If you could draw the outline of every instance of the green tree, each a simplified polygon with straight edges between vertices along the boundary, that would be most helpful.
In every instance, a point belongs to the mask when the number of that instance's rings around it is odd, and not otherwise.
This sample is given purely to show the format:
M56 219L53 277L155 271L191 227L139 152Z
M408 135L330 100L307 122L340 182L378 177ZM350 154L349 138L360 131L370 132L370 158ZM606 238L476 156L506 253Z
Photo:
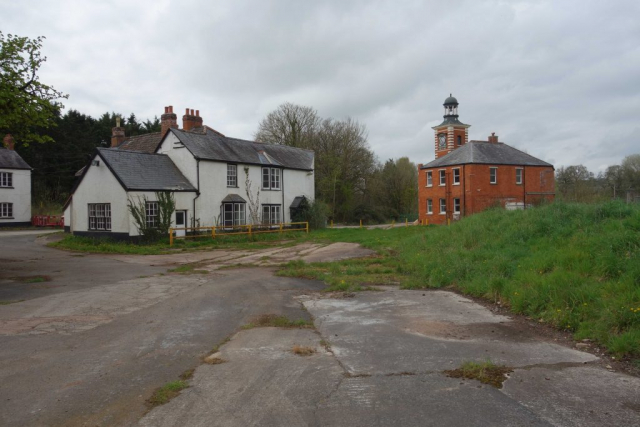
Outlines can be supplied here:
M0 134L12 133L17 143L26 146L33 142L43 143L52 141L51 137L41 131L56 125L55 119L63 105L58 100L69 98L67 95L40 81L38 74L40 68L47 58L41 55L42 44L44 37L31 38L0 33Z

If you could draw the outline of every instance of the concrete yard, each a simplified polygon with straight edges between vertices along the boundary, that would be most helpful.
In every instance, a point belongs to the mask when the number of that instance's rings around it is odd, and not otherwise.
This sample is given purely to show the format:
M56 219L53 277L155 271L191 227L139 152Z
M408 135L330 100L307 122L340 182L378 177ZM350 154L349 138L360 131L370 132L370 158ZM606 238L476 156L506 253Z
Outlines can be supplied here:
M2 254L0 276L0 301L12 302L0 307L0 425L25 426L385 426L489 426L640 426L640 379L604 368L598 357L566 345L457 294L446 291L411 291L388 287L351 294L321 292L324 285L316 281L276 277L272 265L295 259L327 261L370 255L369 251L352 244L319 245L309 244L252 251L212 251L153 256L81 255L45 248L47 238L31 232L0 233L0 246L15 248ZM488 360L514 368L501 389L470 380L453 379L442 373L467 361ZM169 402L150 410L144 405L155 389L195 367L189 386ZM240 328L262 314L284 315L292 319L313 320L314 328ZM167 270L185 262L195 262L206 274L173 274ZM221 343L218 356L224 363L208 364L201 361ZM294 345L316 351L305 357L293 353ZM23 279L37 276L48 276L42 283Z

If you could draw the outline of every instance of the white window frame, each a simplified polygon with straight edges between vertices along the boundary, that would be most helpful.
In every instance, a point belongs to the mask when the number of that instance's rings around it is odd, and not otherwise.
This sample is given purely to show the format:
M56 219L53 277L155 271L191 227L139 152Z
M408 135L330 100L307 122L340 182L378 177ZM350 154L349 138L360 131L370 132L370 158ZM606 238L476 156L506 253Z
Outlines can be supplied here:
M517 168L515 169L516 173L515 180L516 185L522 185L523 183L523 168Z
M222 221L224 227L231 227L246 224L246 203L230 202L222 204ZM227 206L231 206L230 214L230 218L227 218Z
M0 218L6 219L13 218L13 203L5 202L1 203L0 204Z
M445 169L441 169L440 171L439 169L439 186L445 186L446 184L446 171Z
M13 188L13 181L12 177L13 173L9 172L0 172L0 187L9 188Z
M88 230L99 231L111 231L111 210L110 203L88 203Z
M147 201L145 204L145 223L148 228L157 228L159 221L159 205L157 201Z
M453 201L453 212L459 214L460 212L461 207L461 203L460 198L454 198Z
M272 190L277 191L281 190L281 179L282 173L280 168L262 167L262 190Z
M426 212L428 215L432 215L433 213L433 206L432 199L427 199Z
M227 187L238 188L237 175L237 164L227 164Z
M277 204L262 204L262 224L279 224L281 221L281 215L282 211L281 209L281 205Z
M445 215L446 213L446 199L442 198L440 198L439 201L439 206L440 210L439 214L441 215ZM444 206L444 210L443 208Z
M426 174L426 187L431 187L433 186L432 171L427 171Z
M460 185L460 168L455 168L451 171L453 171L453 185ZM457 181L456 179L457 177Z
M498 168L496 167L490 167L490 184L497 184L497 174Z

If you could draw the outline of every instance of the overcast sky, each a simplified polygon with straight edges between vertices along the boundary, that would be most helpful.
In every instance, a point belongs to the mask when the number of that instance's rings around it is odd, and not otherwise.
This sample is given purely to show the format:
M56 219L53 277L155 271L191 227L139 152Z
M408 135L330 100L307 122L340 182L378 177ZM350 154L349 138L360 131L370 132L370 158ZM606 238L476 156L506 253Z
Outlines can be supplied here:
M314 107L322 117L354 118L367 126L371 146L381 160L406 156L418 164L434 159L432 127L442 121L444 99L451 93L459 100L460 121L471 125L469 139L484 139L493 131L505 142L560 167L583 163L596 173L631 153L640 153L640 1L587 0L519 1L299 1L209 1L133 0L69 1L1 0L0 31L23 36L47 36L43 51L49 59L41 71L41 80L70 95L65 106L96 117L107 111L134 113L142 120L161 114L165 105L173 105L180 118L186 107L200 110L206 124L230 136L251 140L262 117L285 101Z

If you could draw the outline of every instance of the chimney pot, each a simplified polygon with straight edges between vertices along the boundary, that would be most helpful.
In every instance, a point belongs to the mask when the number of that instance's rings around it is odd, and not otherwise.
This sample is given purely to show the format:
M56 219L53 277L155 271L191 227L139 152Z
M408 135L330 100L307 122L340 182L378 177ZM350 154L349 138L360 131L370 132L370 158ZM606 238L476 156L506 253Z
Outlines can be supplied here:
M191 109L190 111L190 115L192 115L193 117L194 113L194 109Z
M174 114L173 110L173 106L165 106L165 113L161 117L161 135L163 136L167 133L170 128L178 128L177 122L177 118L176 114Z
M196 110L196 114L194 115L199 116L199 110Z
M3 139L3 143L4 147L10 150L15 150L15 143L14 139L11 134L6 134L4 138Z
M186 108L186 110L185 115L189 115L189 108Z

